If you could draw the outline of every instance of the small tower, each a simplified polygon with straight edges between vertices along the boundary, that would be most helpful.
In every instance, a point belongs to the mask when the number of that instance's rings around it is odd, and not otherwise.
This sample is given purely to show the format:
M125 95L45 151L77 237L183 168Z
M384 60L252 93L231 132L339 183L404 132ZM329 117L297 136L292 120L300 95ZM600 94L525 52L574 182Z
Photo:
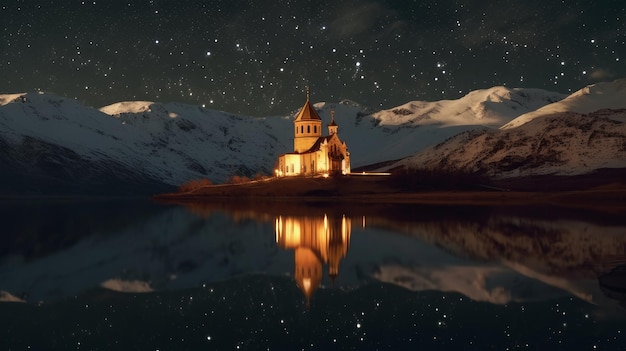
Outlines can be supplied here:
M328 125L328 129L329 135L337 134L338 130L338 126L335 122L334 117L335 111L331 107L330 112L331 120L329 124Z
M310 102L309 97L309 89L307 85L306 90L306 101L294 121L294 151L297 153L302 153L308 151L315 143L322 134L322 121L321 119Z

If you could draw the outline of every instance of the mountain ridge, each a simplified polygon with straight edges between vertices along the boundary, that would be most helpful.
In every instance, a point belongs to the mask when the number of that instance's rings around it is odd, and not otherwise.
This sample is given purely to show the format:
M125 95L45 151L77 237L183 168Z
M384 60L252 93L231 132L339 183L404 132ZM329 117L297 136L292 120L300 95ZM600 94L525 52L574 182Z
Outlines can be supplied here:
M626 168L626 80L618 80L613 82L597 84L584 88L562 100L545 106L534 111L520 116L498 129L492 130L483 129L459 134L449 140L438 144L388 167L414 167L430 169L479 173L498 178L520 177L545 174L564 175L586 174L602 168Z
M232 175L252 176L256 172L271 174L278 154L292 151L293 114L282 116L248 117L191 105L145 101L130 101L114 103L98 109L85 106L74 100L43 93L0 95L0 141L8 151L0 157L0 164L8 165L3 177L13 178L13 186L19 194L20 180L9 174L26 174L23 186L34 192L46 192L44 181L25 180L48 178L48 169L41 165L52 162L58 169L53 177L71 186L73 180L89 186L88 178L75 180L78 169L94 169L91 179L111 179L106 188L115 189L118 178L145 179L147 184L172 188L190 179L208 178L215 182L222 182ZM313 105L325 122L330 121L330 109L334 110L341 137L347 142L354 168L414 155L464 132L473 131L494 131L522 116L565 99L565 95L538 89L500 87L472 91L460 99L431 102L413 101L391 109L376 111L352 101L341 101L337 103L319 102ZM58 146L67 157L81 160L74 162L49 157ZM49 150L37 153L23 146L39 142L38 150Z

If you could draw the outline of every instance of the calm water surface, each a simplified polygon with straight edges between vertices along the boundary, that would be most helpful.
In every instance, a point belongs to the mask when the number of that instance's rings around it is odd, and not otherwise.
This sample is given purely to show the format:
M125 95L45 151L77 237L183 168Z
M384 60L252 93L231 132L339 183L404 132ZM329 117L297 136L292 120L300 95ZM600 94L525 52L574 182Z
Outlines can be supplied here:
M0 201L1 230L0 246L0 350L240 350L349 349L499 350L514 349L547 350L626 350L626 214L549 208L502 208L435 206L272 203L168 205L139 201L84 201Z

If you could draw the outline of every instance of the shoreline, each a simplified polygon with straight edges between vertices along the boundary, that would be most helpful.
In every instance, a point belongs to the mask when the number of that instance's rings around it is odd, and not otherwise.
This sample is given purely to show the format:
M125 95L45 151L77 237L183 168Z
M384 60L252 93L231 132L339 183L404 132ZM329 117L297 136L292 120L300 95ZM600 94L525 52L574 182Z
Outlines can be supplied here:
M152 198L158 201L182 203L231 201L236 202L262 201L276 203L301 202L326 203L401 204L431 205L513 206L545 205L562 207L602 209L606 211L626 212L626 185L619 183L612 183L581 190L533 191L511 191L488 189L483 190L443 189L425 189L421 191L404 191L392 182L390 178L372 177L368 179L358 177L329 179L311 178L277 178L240 184L226 184L207 186L188 193L172 193L156 195Z

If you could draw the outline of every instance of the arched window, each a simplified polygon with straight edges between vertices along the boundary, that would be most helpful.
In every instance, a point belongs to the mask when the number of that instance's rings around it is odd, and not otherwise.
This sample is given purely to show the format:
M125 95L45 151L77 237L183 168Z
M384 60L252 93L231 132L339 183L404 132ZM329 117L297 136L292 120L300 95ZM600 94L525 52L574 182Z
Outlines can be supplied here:
M304 126L301 126L301 133L304 133Z
M317 126L314 126L314 133L317 133Z
M312 132L310 130L310 125L307 125L307 133L308 133Z

